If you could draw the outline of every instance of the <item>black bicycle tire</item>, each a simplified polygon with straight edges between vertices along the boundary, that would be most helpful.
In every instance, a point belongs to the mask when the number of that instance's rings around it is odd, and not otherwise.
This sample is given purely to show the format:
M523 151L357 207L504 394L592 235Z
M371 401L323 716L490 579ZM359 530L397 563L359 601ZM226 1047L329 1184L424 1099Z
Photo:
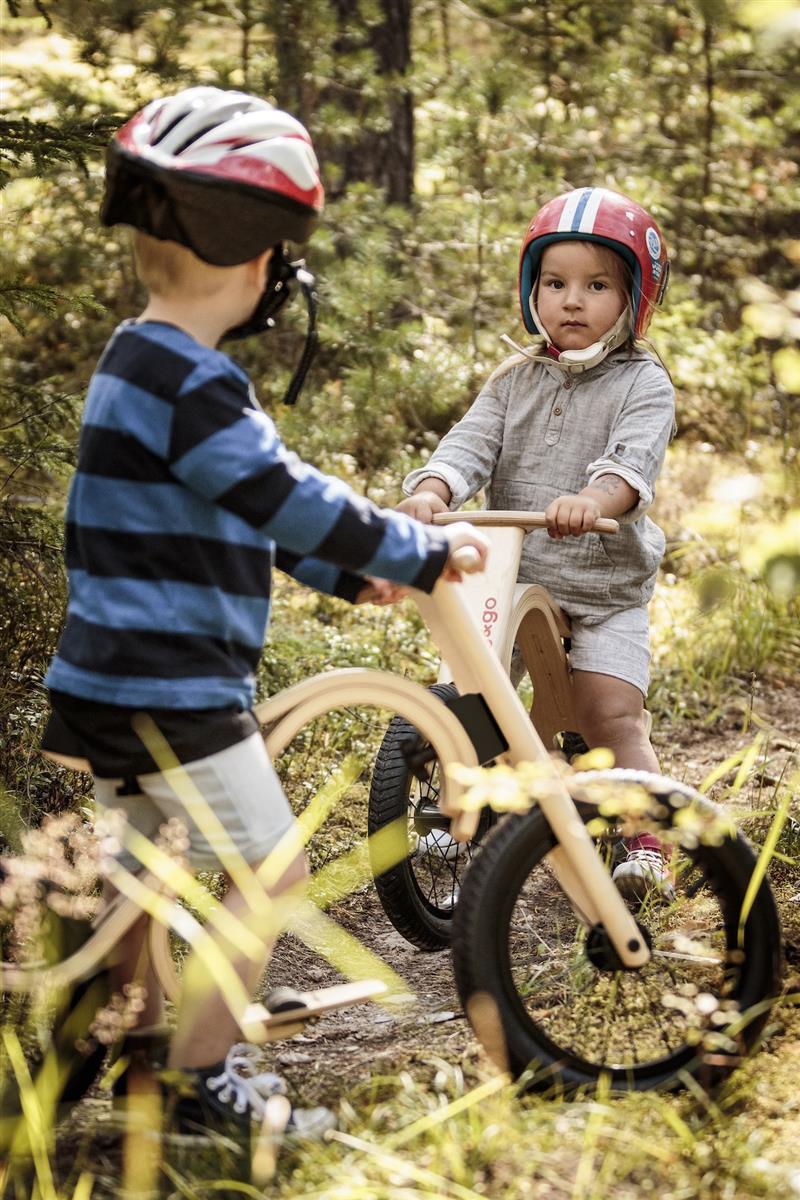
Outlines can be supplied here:
M434 952L449 947L453 911L441 916L427 904L416 882L412 866L408 859L403 859L394 866L374 877L376 889L382 908L392 925L409 943L424 951ZM390 724L377 754L370 788L368 814L368 831L371 836L394 822L400 822L399 830L407 819L409 797L413 776L403 751L404 743L417 732L406 718L395 717ZM453 684L435 684L428 689L443 700L459 695Z
M555 844L555 838L540 809L507 817L488 836L465 881L454 918L452 939L454 972L461 1003L469 1016L471 999L479 993L488 994L496 1004L504 1040L498 1051L495 1032L487 1041L487 1050L518 1079L535 1061L537 1070L524 1081L529 1090L562 1090L567 1093L596 1086L602 1075L613 1090L672 1090L682 1086L679 1071L701 1076L705 1087L715 1086L737 1065L737 1058L707 1066L696 1049L685 1045L679 1051L638 1067L617 1069L575 1057L551 1040L525 1009L513 983L507 949L507 932L516 900L527 876ZM774 899L766 881L762 880L745 927L742 979L733 996L743 1011L752 1010L753 1015L740 1034L745 1050L753 1049L769 1016L770 1005L780 991L781 953L780 923ZM725 921L734 921L756 861L753 851L740 833L715 846L701 846L695 853L715 871L717 885L735 893L726 897ZM577 805L585 821L596 815L596 807Z

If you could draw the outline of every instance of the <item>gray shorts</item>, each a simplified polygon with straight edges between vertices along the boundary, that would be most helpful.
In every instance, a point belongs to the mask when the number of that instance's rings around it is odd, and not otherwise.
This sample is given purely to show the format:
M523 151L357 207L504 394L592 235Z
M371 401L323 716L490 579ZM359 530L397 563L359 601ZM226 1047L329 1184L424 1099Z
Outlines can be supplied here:
M646 699L649 684L650 672L649 615L646 606L617 612L599 624L587 625L579 619L572 618L571 635L570 665L572 669L609 675L629 683L638 688ZM519 650L515 647L513 652L510 675L516 687L525 671Z
M647 607L639 607L617 612L599 624L588 625L577 619L572 619L570 662L572 669L609 675L634 685L646 698L650 677L649 616Z
M211 836L207 839L186 809L171 782L179 788L188 776L224 829L225 837L248 864L256 865L263 861L293 824L295 818L258 732L248 738L208 757L162 772L136 775L139 792L121 795L118 790L130 791L121 779L95 778L95 798L98 809L123 809L130 825L152 841L157 837L160 826L175 816L187 826L189 842L188 861L194 869L221 870L217 849L224 838ZM130 870L140 870L140 862L124 849L118 861Z

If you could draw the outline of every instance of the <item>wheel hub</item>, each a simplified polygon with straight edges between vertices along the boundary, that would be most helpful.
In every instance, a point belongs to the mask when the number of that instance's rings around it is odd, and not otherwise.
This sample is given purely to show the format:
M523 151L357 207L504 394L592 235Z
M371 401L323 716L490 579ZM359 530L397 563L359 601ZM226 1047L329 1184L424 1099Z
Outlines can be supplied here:
M586 941L586 957L597 970L611 972L622 970L638 970L638 967L629 968L620 959L604 926L599 924L593 926L589 931ZM652 936L647 928L637 921L637 927L649 950L652 946Z

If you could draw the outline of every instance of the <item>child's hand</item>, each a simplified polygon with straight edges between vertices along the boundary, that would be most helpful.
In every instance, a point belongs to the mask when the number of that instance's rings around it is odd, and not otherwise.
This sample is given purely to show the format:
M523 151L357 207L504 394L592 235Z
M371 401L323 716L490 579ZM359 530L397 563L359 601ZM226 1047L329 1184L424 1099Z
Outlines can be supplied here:
M569 535L578 536L592 530L596 521L603 515L600 506L592 497L585 495L564 495L552 501L545 511L545 516L548 521L548 535L556 540Z
M357 594L355 604L370 603L380 606L392 604L406 597L409 593L409 588L391 581L375 577L365 577L365 584Z
M432 523L434 514L449 511L448 505L441 497L431 490L420 490L413 495L405 499L396 506L396 510L404 513L426 524Z
M463 547L473 547L477 552L480 559L480 570L485 569L489 546L489 540L473 526L466 522L459 522L442 528L449 543L450 555L440 578L450 582L460 582L462 578L462 571L452 563L453 552Z

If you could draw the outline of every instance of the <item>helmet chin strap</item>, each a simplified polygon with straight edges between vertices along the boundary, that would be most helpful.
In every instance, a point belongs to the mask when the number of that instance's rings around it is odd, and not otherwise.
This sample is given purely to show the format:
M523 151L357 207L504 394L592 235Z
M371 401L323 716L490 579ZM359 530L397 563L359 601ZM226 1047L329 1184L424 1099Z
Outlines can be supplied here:
M303 260L289 261L281 244L274 248L265 289L250 317L244 322L226 332L225 339L236 340L259 333L267 332L275 326L275 319L279 311L299 288L305 300L308 318L306 339L300 359L283 400L283 404L292 405L296 402L317 347L318 339L316 326L317 306L317 296L314 277L307 269Z
M612 327L604 334L600 340L585 348L560 351L556 357L549 354L538 354L520 346L505 334L501 339L530 360L548 363L570 374L579 374L595 366L605 359L609 353L624 343L630 335L631 325L631 308L627 305ZM552 341L539 316L531 294L529 305L534 322L547 341L548 345L552 345Z

